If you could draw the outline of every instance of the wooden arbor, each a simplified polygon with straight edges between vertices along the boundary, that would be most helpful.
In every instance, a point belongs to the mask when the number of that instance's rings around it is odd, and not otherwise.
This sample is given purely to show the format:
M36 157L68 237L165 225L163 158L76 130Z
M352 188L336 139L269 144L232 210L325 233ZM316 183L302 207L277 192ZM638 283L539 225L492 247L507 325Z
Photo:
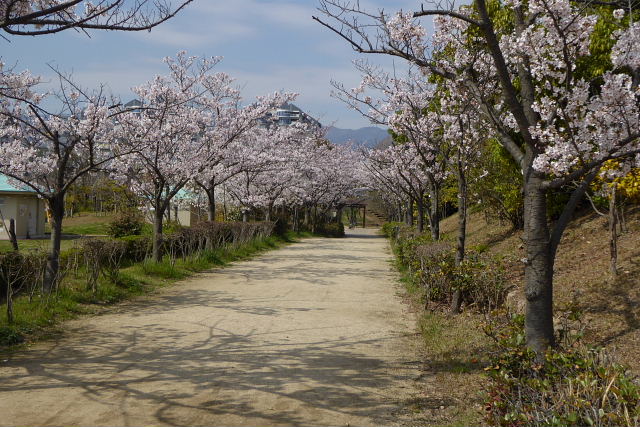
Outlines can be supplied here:
M349 221L349 225L353 224L355 225L356 216L358 212L362 209L362 227L365 228L366 226L366 204L362 203L347 203L342 206L342 209L347 209Z

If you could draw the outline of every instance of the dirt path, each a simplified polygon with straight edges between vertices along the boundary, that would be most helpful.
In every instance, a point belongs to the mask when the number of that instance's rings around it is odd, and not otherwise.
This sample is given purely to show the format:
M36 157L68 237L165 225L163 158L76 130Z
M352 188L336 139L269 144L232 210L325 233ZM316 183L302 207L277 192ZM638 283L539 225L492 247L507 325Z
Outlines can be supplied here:
M43 343L6 361L0 359L0 425L146 425L393 425L408 422L406 405L416 393L413 380L420 375L417 351L413 346L414 320L398 298L386 242L371 230L359 230L344 239L310 239L219 271L204 273L159 295L121 306L109 314L68 322L68 333L57 342Z

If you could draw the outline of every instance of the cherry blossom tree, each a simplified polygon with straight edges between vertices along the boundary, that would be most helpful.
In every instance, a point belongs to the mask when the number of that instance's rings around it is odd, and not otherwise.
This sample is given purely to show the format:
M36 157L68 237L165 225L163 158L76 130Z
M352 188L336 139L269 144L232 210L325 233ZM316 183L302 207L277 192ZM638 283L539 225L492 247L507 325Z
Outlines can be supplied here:
M387 125L396 135L396 144L409 144L412 148L408 154L406 149L389 150L389 154L416 155L429 195L429 206L428 215L431 234L434 240L439 240L440 236L439 230L441 190L447 175L451 146L443 136L445 124L442 116L436 107L436 86L427 82L421 74L411 69L404 78L394 77L380 69L363 62L355 62L356 67L363 75L363 80L358 87L350 90L338 83L333 83L335 90L334 95L377 124ZM424 188L420 182L419 191L412 196L417 205L418 215L418 229L422 231L425 211ZM367 89L375 91L378 95L370 96Z
M132 31L149 30L173 17L182 9L193 0L181 0L174 6L171 1L131 0L12 0L3 0L0 4L0 29L11 35L26 35L30 36L57 33L68 29Z
M211 75L210 71L221 59L188 57L183 51L174 58L165 58L170 71L169 76L157 76L147 84L132 89L142 103L140 110L124 113L118 117L116 150L132 153L118 158L111 164L116 179L129 185L134 192L144 197L153 213L153 259L158 262L162 260L163 219L173 197L193 179L201 166L201 160L206 158L205 145L201 138L214 121L209 109L211 105L202 103L203 90L201 85L204 80L228 81L223 75Z
M415 202L418 207L418 229L423 230L423 216L422 205L418 202L423 200L426 190L424 184L427 180L420 162L420 157L412 146L408 144L401 144L382 149L370 150L366 155L365 167L368 171L372 180L378 183L380 187L394 194L407 205L406 212L406 221L408 225L413 225L413 208Z
M108 97L100 90L92 93L85 91L76 85L67 77L60 74L60 89L57 93L39 94L34 91L39 79L26 72L18 74L8 72L2 75L3 86L0 101L0 171L12 179L17 185L29 187L45 200L51 214L51 241L43 289L47 294L55 287L58 276L62 226L65 198L69 189L78 179L112 160L117 154L108 148L113 140L113 117L116 113ZM41 107L47 99L55 97L62 108L54 114Z
M266 114L270 110L294 99L297 95L293 93L276 93L262 97L258 97L256 101L246 106L242 106L239 91L235 90L229 93L229 88L222 90L217 83L205 82L206 91L204 95L204 99L213 117L214 126L202 136L204 158L200 160L201 164L194 182L206 193L208 202L208 217L211 222L215 220L215 208L216 204L215 191L217 187L242 171L240 165L246 165L247 156L242 156L245 140L240 140L243 135L261 125L261 120ZM233 143L239 140L239 144Z
M527 345L540 355L554 342L553 321L553 266L560 239L576 207L605 161L637 155L639 151L638 60L640 48L636 23L615 33L615 45L611 52L612 68L594 79L586 78L577 65L589 60L589 41L598 17L589 13L589 9L565 0L531 0L527 2L506 1L501 5L511 19L511 26L498 21L484 0L474 0L471 5L455 9L435 8L389 15L382 11L372 13L361 10L358 4L336 0L321 0L320 9L331 21L314 18L344 39L358 52L384 54L401 57L421 67L424 73L457 82L474 98L501 143L520 166L523 175L524 213L526 324ZM570 184L576 185L555 226L549 227L547 212L547 194ZM419 18L435 15L436 33L430 39Z

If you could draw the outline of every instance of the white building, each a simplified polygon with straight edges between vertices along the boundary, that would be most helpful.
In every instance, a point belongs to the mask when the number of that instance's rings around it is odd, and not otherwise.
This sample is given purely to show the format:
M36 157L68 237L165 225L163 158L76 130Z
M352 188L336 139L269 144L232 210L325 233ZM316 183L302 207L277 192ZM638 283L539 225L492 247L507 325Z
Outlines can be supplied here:
M19 239L44 237L45 231L45 201L39 198L36 192L27 188L18 188L10 184L6 176L0 173L0 211L2 214L0 217L0 240L9 240L8 232L10 219L14 219L16 236Z
M319 121L307 114L294 104L286 103L281 106L267 113L261 120L261 121L264 126L268 126L273 123L282 126L287 126L297 122L313 125L318 128L322 126Z

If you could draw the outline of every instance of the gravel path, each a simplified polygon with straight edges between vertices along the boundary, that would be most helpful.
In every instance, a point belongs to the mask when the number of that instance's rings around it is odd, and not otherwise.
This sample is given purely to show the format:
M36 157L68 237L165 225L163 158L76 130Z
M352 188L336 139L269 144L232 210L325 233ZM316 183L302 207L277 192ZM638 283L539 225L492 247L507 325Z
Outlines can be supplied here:
M42 343L0 362L0 425L62 425L66 426L239 425L391 425L411 423L407 408L416 394L414 379L420 375L417 351L413 344L414 320L403 305L389 265L390 256L386 241L371 230L356 229L344 239L309 239L230 267L198 275L160 294L118 306L107 314L68 322L63 339Z

